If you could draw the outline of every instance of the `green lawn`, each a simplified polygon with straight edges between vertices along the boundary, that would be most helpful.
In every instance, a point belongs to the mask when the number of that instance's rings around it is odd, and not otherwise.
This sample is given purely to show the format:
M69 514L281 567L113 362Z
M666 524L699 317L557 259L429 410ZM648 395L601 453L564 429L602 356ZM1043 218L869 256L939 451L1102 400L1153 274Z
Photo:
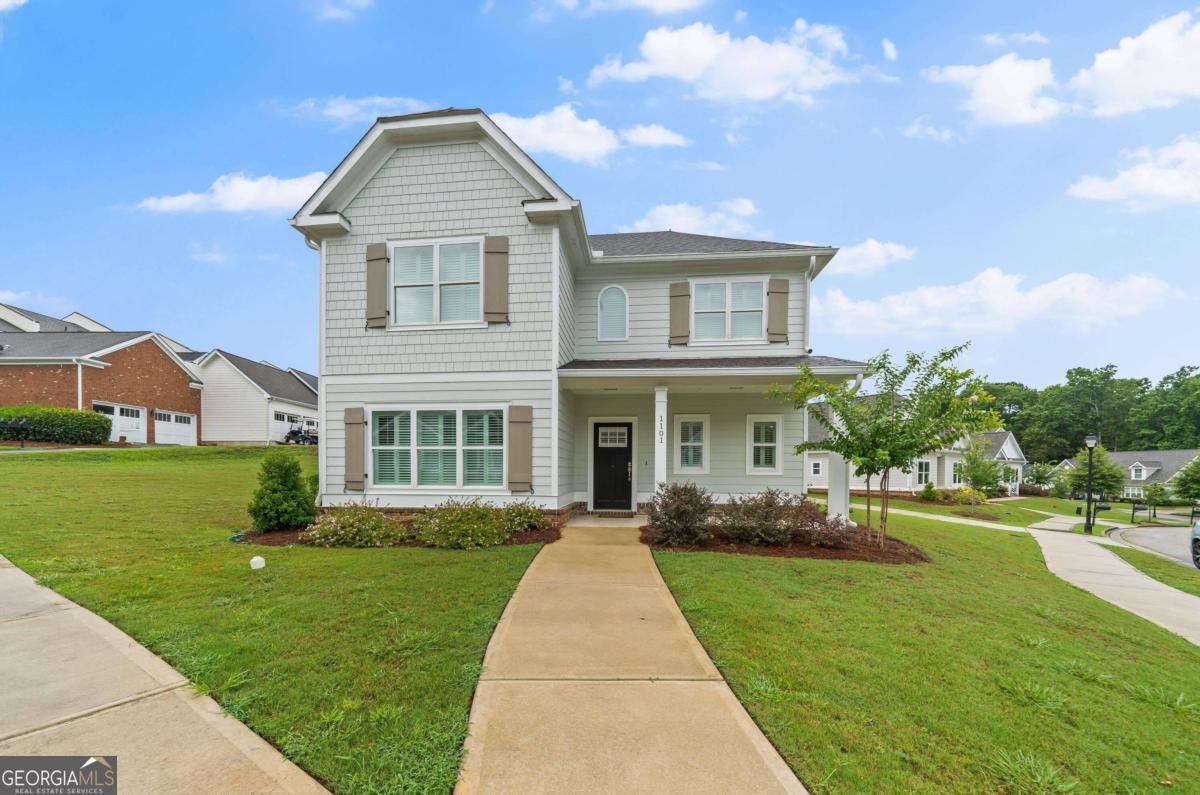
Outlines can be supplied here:
M0 552L48 586L112 621L163 657L305 769L338 792L448 792L456 778L470 702L493 626L538 547L517 545L470 553L421 549L331 550L245 546L226 541L231 532L249 526L245 512L262 449L185 448L137 451L0 455ZM312 450L295 449L307 471L316 467ZM267 559L266 569L251 572L247 560L256 553Z
M925 513L989 521L1021 527L1026 527L1048 518L1044 515L1014 505L1008 502L991 502L984 505L946 505L915 500L897 499L893 497L890 501L890 508ZM853 505L860 508L865 506L865 499L856 495L852 500ZM874 516L878 508L878 498L872 497L872 511Z
M920 545L934 559L932 565L908 566L688 552L657 552L656 560L689 621L747 708L813 792L1052 792L1043 785L1051 768L1062 782L1079 781L1076 792L1147 792L1200 790L1200 648L1059 580L1047 571L1035 540L1025 535L897 516L891 521L894 534Z
M1147 575L1181 591L1200 596L1200 569L1165 560L1155 555L1134 549L1109 546L1108 549Z

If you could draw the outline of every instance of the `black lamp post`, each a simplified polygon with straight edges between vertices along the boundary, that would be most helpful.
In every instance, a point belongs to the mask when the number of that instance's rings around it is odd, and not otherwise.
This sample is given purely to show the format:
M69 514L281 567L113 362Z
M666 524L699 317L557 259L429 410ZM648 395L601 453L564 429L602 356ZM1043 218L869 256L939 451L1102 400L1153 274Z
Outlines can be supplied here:
M1093 459L1094 449L1098 441L1098 437L1094 434L1090 434L1085 437L1085 442L1088 452L1088 469L1086 491L1086 513L1084 527L1085 533L1089 534L1093 534L1093 525L1094 521L1093 508Z

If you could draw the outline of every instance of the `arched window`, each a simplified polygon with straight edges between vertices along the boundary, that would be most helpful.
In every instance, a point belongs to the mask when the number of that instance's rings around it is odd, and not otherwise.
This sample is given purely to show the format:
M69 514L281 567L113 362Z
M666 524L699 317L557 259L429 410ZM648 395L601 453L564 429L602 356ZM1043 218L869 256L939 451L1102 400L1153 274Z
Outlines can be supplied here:
M628 336L627 321L628 317L627 294L621 286L612 285L601 289L598 300L598 341L625 341Z

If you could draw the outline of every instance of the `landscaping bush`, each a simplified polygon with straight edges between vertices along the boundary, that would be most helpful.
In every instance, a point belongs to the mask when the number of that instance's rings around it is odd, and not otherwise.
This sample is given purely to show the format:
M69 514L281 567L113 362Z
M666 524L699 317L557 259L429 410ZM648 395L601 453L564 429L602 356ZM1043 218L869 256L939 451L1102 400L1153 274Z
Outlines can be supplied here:
M830 549L847 549L853 546L856 535L859 531L843 518L830 519L814 505L806 502L798 517L794 536L795 542Z
M1019 494L1023 496L1047 496L1051 490L1045 486L1026 482L1019 483Z
M699 544L710 536L706 524L714 504L711 494L706 490L693 483L664 483L659 486L650 505L648 528L648 537L652 543L674 546Z
M1050 488L1050 495L1057 499L1067 499L1070 495L1070 489L1064 478L1056 478Z
M743 498L733 497L721 508L719 528L721 537L731 542L767 546L782 546L793 542L805 545L841 549L852 545L854 530L843 520L830 521L820 507L803 497L771 488L755 495Z
M264 532L302 528L313 521L315 513L312 494L304 483L299 462L295 457L283 452L271 452L264 457L258 476L259 485L254 493L248 509L255 531Z
M100 444L109 440L111 429L111 418L93 411L33 405L0 406L0 420L27 420L30 426L25 436L26 440L66 444ZM0 439L20 439L20 433L15 430L0 430Z
M346 547L357 548L386 546L406 537L406 533L398 523L389 519L375 507L365 504L356 504L343 507L332 508L322 513L300 536L301 542L321 547Z
M981 505L987 502L987 495L980 491L967 486L964 486L952 489L944 489L939 491L939 499L944 502L952 503L958 505Z
M541 509L528 500L522 500L508 505L503 508L503 520L510 536L516 533L531 531L541 531L547 529L550 525L550 521Z
M417 516L413 523L413 530L417 539L428 545L441 548L464 549L474 549L503 544L513 533L511 521L506 515L504 510L475 499L459 500L451 499Z
M927 481L919 495L920 499L924 501L933 502L937 501L939 495L937 489L932 482Z

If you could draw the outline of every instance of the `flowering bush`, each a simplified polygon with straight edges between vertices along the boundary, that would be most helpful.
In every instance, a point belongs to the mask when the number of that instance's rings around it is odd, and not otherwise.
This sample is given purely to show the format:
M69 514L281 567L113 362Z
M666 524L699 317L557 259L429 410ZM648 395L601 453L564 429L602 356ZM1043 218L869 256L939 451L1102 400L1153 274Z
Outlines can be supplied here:
M321 514L300 536L300 540L304 543L322 547L348 547L357 548L386 546L404 538L406 534L398 523L388 519L377 508L364 504L329 509Z
M417 516L413 523L413 530L417 539L433 547L460 549L474 549L503 544L513 533L513 519L508 518L504 510L475 499L459 500L451 499Z
M506 505L503 510L503 519L510 535L521 532L546 530L551 523L542 510L527 499Z
M964 486L952 489L944 489L939 492L939 498L941 501L948 502L959 505L981 505L987 502L987 495L980 491L967 486Z

